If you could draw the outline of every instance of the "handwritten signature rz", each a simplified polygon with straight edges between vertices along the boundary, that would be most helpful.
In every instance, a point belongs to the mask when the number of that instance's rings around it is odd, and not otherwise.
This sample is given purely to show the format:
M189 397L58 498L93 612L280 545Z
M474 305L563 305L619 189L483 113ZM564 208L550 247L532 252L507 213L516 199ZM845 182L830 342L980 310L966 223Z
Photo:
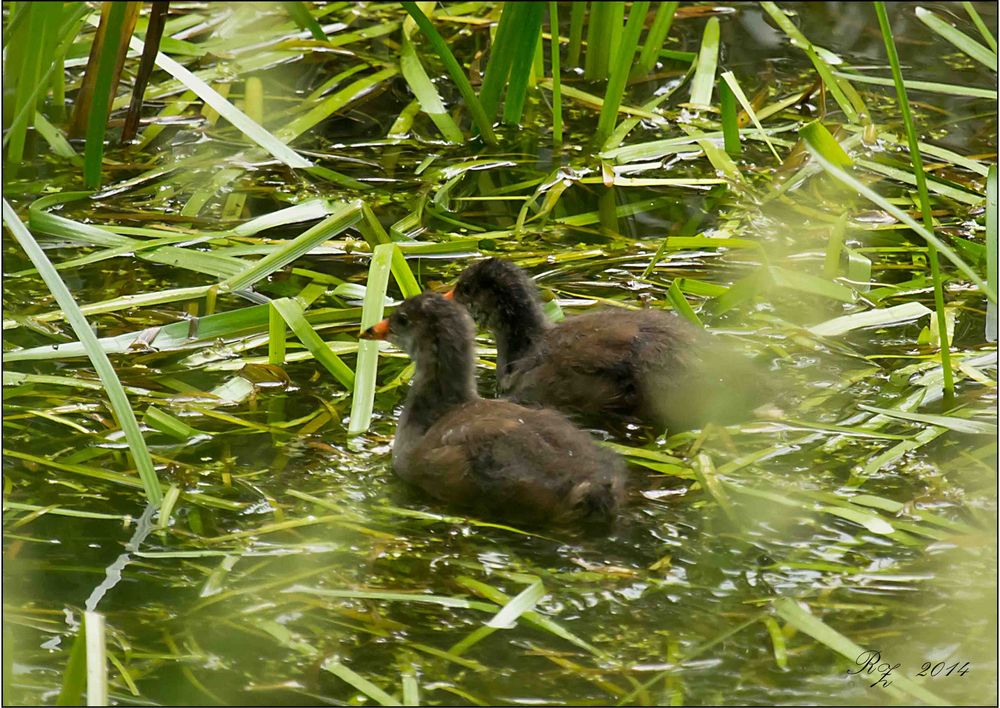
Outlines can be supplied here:
M893 672L900 667L900 663L892 664L888 661L883 662L881 653L877 650L871 649L862 652L854 662L859 667L855 670L848 669L847 675L859 675L863 674L867 677L878 676L869 686L873 688L879 686L887 688L894 682L889 678ZM919 676L926 676L937 677L941 675L948 676L952 675L965 676L971 668L970 662L958 660L946 667L946 661L933 662L928 660L922 664L921 671L915 675Z

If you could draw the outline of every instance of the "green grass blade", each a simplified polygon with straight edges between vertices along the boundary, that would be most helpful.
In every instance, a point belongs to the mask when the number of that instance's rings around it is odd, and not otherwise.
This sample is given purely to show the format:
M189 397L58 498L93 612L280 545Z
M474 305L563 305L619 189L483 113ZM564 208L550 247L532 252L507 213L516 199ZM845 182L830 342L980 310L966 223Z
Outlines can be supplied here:
M584 79L597 81L607 79L611 61L616 57L624 20L624 2L611 2L603 1L590 3L590 11L587 27L587 51L585 59Z
M87 706L108 706L107 662L105 638L105 620L102 614L91 611L84 612L85 620L87 684Z
M997 71L998 58L997 51L989 49L940 18L934 13L922 7L917 7L915 12L918 18L930 29L964 53L983 64L993 71Z
M427 17L413 1L406 1L401 3L420 28L443 63L452 79L456 84L466 104L472 115L473 120L484 140L489 144L497 144L490 120L461 67L444 40Z
M329 96L289 123L275 131L274 135L281 143L290 143L307 131L326 120L331 115L371 92L377 86L397 74L399 70L393 65L358 80ZM364 184L338 175L333 181L358 188L359 184L363 188ZM312 173L323 175L328 168L319 165L315 165L307 168Z
M160 52L156 56L156 64L194 93L230 123L242 132L251 140L277 159L292 168L309 168L312 164L237 108L200 78L171 58ZM145 44L133 36L130 46L141 53Z
M393 250L392 263L392 271L394 279L404 298L412 297L419 294L423 291L407 262L401 248L398 247Z
M696 108L710 108L718 60L719 39L720 31L718 17L711 17L707 23L702 38L695 72L691 85L691 105Z
M401 703L394 697L389 694L335 659L331 658L322 663L322 668L336 676L381 705L386 706L397 706Z
M299 303L291 298L283 298L272 301L271 306L276 309L292 331L320 363L347 389L353 389L355 377L354 373L330 348L320 337L306 319L304 311Z
M820 55L815 46L811 43L774 2L764 1L759 4L791 40L793 44L803 50L813 64L829 91L849 122L856 123L861 119L854 105L845 94L829 63Z
M287 329L284 321L280 314L273 306L273 304L268 304L269 317L268 330L268 362L273 365L283 365L285 361L286 347L286 333Z
M996 292L998 285L998 199L997 166L991 165L988 172L987 185L986 242L987 250L987 281L990 289ZM997 340L997 304L991 300L987 305L986 332L987 340L993 342Z
M595 136L595 143L604 147L614 129L620 104L628 77L632 69L635 52L650 2L633 2L628 20L610 71L609 78Z
M742 107L747 113L751 120L758 130L761 138L768 146L770 150L780 164L784 164L782 160L760 122L752 106L739 85L733 73L731 71L723 73L722 78Z
M978 434L996 436L998 431L997 424L953 416L917 413L877 407L864 404L857 404L860 409L901 420L944 428L966 434Z
M996 53L998 49L997 41L976 10L972 3L967 1L963 1L962 5L991 50Z
M814 121L800 128L800 135L818 150L831 163L839 167L850 167L854 162L837 140L832 135L820 121Z
M727 82L723 81L719 83L720 117L724 138L724 148L731 157L739 154L742 148L739 131L737 104L735 95Z
M934 246L964 275L985 293L992 301L996 302L997 296L995 289L987 285L979 275L951 248L896 206L867 186L828 160L804 133L807 148L820 165L825 170L839 181L855 190L916 232L929 244Z
M578 67L580 64L580 54L582 43L584 23L588 4L585 0L571 3L570 10L570 34L567 52L567 65L573 67Z
M919 302L910 302L887 308L870 310L849 315L840 316L809 328L813 334L823 336L838 336L857 329L893 324L912 320L930 314L931 310Z
M657 11L642 48L635 71L638 74L648 74L654 66L671 27L679 2L660 2L657 6Z
M297 1L281 2L291 18L300 28L308 30L314 39L321 41L326 41L327 37L322 28L310 12L304 2Z
M541 580L538 580L514 597L506 604L486 623L487 627L495 629L507 629L515 627L517 619L527 612L531 611L546 594L545 588Z
M109 114L110 96L113 86L118 58L118 37L124 29L127 4L123 2L111 4L106 19L107 23L105 36L98 62L96 79L87 118L86 141L84 157L84 183L89 188L97 187L100 183L106 128Z
M703 323L693 309L681 290L678 279L674 279L667 291L667 297L676 312L699 327L703 327Z
M523 8L517 24L517 31L514 37L510 71L503 113L503 122L509 125L516 125L520 123L537 46L541 31L541 25L545 7L544 2L526 2L517 4L517 8Z
M359 342L358 356L355 371L355 382L348 431L348 435L355 435L365 432L370 424L374 399L378 364L379 342L363 340ZM361 321L362 331L380 321L383 317L384 303L393 257L396 246L390 243L376 246L371 258Z
M402 705L407 706L420 706L419 684L412 667L401 673L401 683L403 698Z
M362 217L360 200L336 207L331 215L302 234L245 269L239 273L224 280L219 286L223 289L235 290L248 287L294 261L328 239L342 232L359 221Z
M901 72L900 64L884 2L874 2L875 9L895 82L898 102L907 136L914 175L916 180L924 225L928 232L933 232L934 225L926 178L923 167L918 138ZM944 388L946 400L950 400L954 394L954 381L950 356L950 340L948 334L943 289L937 252L933 246L928 244L928 260L930 264L934 293L940 352L944 375Z
M548 2L550 34L552 38L550 46L552 84L552 131L554 147L559 148L563 141L562 118L561 85L561 71L558 14L558 2Z
M39 112L35 112L34 119L34 127L52 149L53 153L58 156L68 160L78 167L83 165L83 160L66 139L62 132L54 126Z
M908 80L903 83L908 90L922 91L975 98L983 98L996 101L998 97L997 90L976 88L953 84L946 84L931 82ZM846 72L833 72L835 76L840 77L861 83L886 86L894 86L894 79L875 77Z
M804 609L792 598L781 598L772 603L776 613L794 627L851 661L855 662L864 653L864 649ZM894 674L894 682L901 690L927 704L934 705L948 705L948 703L903 675Z
M496 33L490 48L490 53L484 73L479 97L486 115L491 119L496 116L500 101L510 73L515 43L513 39L524 11L524 3L504 3Z
M3 222L28 256L65 314L68 321L85 350L105 388L113 411L123 431L149 503L160 504L161 491L154 466L137 421L126 394L107 356L88 322L65 284L39 245L9 204L3 200Z
M55 705L62 706L80 706L87 683L86 613L78 628L76 637L73 642L62 678L62 686Z
M420 105L421 109L426 113L447 141L454 143L461 143L464 139L463 134L446 109L440 95L421 64L410 39L404 36L402 42L400 56L400 71Z

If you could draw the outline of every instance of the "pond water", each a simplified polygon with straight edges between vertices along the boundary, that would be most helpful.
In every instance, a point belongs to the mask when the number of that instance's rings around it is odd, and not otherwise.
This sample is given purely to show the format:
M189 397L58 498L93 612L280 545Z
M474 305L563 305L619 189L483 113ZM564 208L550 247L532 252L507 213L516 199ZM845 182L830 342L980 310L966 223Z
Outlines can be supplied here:
M845 314L912 301L935 307L923 242L875 205L818 173L774 193L800 166L778 167L764 142L748 140L738 159L742 183L622 186L576 181L602 174L589 142L599 113L564 97L565 147L552 150L549 92L530 91L524 130L501 132L501 148L445 144L426 115L418 114L403 136L385 137L412 98L403 79L394 75L292 144L318 163L363 184L355 188L294 173L255 153L235 130L189 109L141 149L109 148L105 192L50 208L77 223L166 230L192 237L313 198L364 199L394 237L444 245L407 261L424 288L448 282L477 254L499 254L523 264L569 315L599 303L672 307L666 288L676 281L708 329L757 360L784 392L768 416L725 428L654 435L637 429L616 442L629 448L631 491L621 523L604 537L493 526L436 506L393 477L389 451L409 372L407 358L388 348L381 357L374 417L368 433L347 436L352 395L291 338L283 374L267 367L267 325L185 348L136 348L111 357L137 413L155 405L196 429L178 440L150 425L145 431L161 480L183 491L167 524L148 515L121 435L87 359L24 354L76 339L66 322L42 316L57 306L17 244L4 231L4 704L54 703L88 597L106 618L113 704L373 704L352 677L360 676L397 700L417 695L424 704L880 704L996 702L996 437L906 418L912 412L986 424L996 421L996 349L984 336L986 300L949 264L943 263L957 374L955 401L943 408L939 357L927 338L928 316L824 337L807 329ZM223 63L235 99L249 75L264 82L266 128L277 131L329 77L360 66L347 84L395 60L399 31L319 53L301 49L278 4L189 4L171 10L205 16L212 30L189 41L222 43L200 65ZM766 89L758 108L806 91L816 79L812 64L756 3L681 6L667 48L696 53L709 15L721 19L721 69L733 71L748 97ZM309 309L325 313L312 323L351 366L359 318L357 293L338 284L367 282L370 249L354 229L256 286L267 298L295 295L313 281L326 287ZM782 3L804 34L860 72L890 77L873 8L865 4ZM915 91L912 105L924 140L985 165L996 162L996 101ZM212 276L128 252L61 271L80 304L216 282ZM889 4L906 79L994 89L997 75L963 55L917 20L914 3ZM933 172L969 199L934 193L938 233L975 264L983 249L985 176L943 157ZM43 195L80 189L79 169L48 153L41 143L3 189L20 214ZM855 83L884 139L854 143L854 158L906 169L905 141L892 87ZM827 242L846 211L846 243L872 266L848 303L802 285L794 274L822 277ZM100 337L137 333L205 313L203 296L90 315ZM682 124L717 131L717 116L687 110L687 87L661 105L669 124L639 123L624 146L684 135ZM248 258L304 231L316 219L247 236L214 237L190 248ZM491 4L448 4L456 54L468 61L483 45ZM322 20L346 24L331 35L403 20L396 5L334 3ZM636 175L694 180L719 178L702 151L696 146ZM816 94L766 120L786 158L798 126L819 116L822 98ZM572 179L551 214L515 229L523 204L562 167ZM491 613L539 580L546 594L512 629L482 630ZM684 77L687 64L669 59L652 79L628 86L623 104L638 106ZM830 644L847 640L897 665L888 690ZM108 248L36 233L55 264ZM868 173L880 193L918 214L907 185ZM229 402L205 395L239 376L257 381L252 393ZM150 117L179 97L154 73ZM973 37L976 31L958 3L930 3ZM492 387L492 341L481 337L480 390ZM130 560L108 592L94 594L120 553ZM662 244L666 236L743 239L724 248L693 240ZM234 294L218 294L216 312L250 306ZM565 85L601 95L602 89L566 72ZM447 77L436 83L451 107L460 101ZM989 26L996 25L996 5L975 3ZM920 678L923 663L958 668ZM826 96L827 125L844 120ZM127 183L156 166L181 168ZM440 71L422 43L424 63Z

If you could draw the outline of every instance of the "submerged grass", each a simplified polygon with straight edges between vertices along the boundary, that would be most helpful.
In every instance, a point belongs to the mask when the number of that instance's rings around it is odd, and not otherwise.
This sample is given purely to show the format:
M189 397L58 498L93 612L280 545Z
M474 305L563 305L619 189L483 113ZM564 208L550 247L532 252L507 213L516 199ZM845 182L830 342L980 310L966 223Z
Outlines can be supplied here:
M838 15L825 5L712 7L674 3L340 4L171 6L146 94L141 137L129 146L112 140L130 99L124 87L112 101L101 192L84 192L59 104L78 94L94 32L77 10L64 9L51 68L33 54L44 88L15 94L18 109L4 115L8 147L20 115L28 116L18 174L5 173L4 222L55 264L43 268L12 242L5 261L5 560L21 580L5 599L4 632L19 657L4 698L82 700L87 659L79 619L89 589L108 587L106 700L120 703L605 703L982 702L993 666L984 618L991 591L995 409L996 183L992 74L972 58L949 74L939 58L977 31L993 53L984 5L949 32L906 5L858 6L882 24L889 65L871 67L871 37L834 32ZM396 300L452 282L470 258L499 254L530 269L555 317L595 306L668 308L760 360L781 395L753 421L659 436L631 430L605 444L629 459L634 490L619 527L604 538L584 538L561 529L521 529L447 513L404 489L388 471L389 444L412 365L397 351L355 338ZM910 668L928 647L957 646L983 684L907 677L888 692L846 675L854 650L873 646ZM104 407L102 381L87 355L110 357L154 474L151 480L133 474L126 453L137 449ZM483 391L492 385L493 343L477 341ZM143 486L162 495L129 540ZM35 3L17 3L4 29L24 32ZM771 23L781 44L757 46L746 29ZM78 313L45 289L53 277L70 286ZM907 13L918 41L887 32L897 13ZM12 43L4 61L26 61ZM895 107L915 90L926 100Z

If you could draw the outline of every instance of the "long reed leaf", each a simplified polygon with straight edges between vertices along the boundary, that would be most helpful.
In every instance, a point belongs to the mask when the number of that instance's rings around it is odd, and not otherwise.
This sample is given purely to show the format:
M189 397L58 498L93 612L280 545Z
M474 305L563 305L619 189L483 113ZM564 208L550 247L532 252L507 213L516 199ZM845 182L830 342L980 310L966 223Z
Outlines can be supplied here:
M401 44L400 61L400 71L420 105L421 110L428 115L446 140L453 143L459 143L463 141L463 134L446 109L437 89L431 81L418 58L416 52L410 39L404 36Z
M729 71L722 74L722 78L758 130L761 138L766 144L779 163L783 164L782 160L760 122L752 106L744 93L738 83L733 72Z
M976 10L973 4L966 0L961 3L970 18L976 26L984 40L992 51L996 53L998 49L997 41Z
M909 152L918 191L924 227L931 233L934 229L932 210L928 193L927 182L923 167L918 138L901 72L900 64L887 14L885 3L877 0L874 5L895 82L898 103L909 143ZM933 285L940 352L944 375L944 388L946 400L954 396L954 378L951 365L950 350L950 342L947 327L943 289L937 252L933 244L928 244L928 259L931 269L931 276Z
M366 431L370 424L374 399L378 364L379 342L363 340L359 342L358 356L355 371L355 382L348 431L348 435L355 435ZM375 247L370 263L361 322L362 331L380 321L383 317L385 296L391 269L395 244L387 243Z
M107 665L105 637L105 619L103 614L96 612L88 611L84 613L85 619L87 684L87 706L107 706L108 702Z
M706 24L703 34L699 51L695 73L691 83L691 98L690 102L694 108L710 108L718 60L719 39L720 33L718 17L711 17Z
M541 25L545 7L543 2L531 1L517 4L518 8L523 8L514 37L510 71L503 113L503 122L509 125L516 125L520 123L537 46L541 31Z
M141 480L148 502L154 504L160 504L161 492L155 469L133 411L115 371L93 331L69 290L41 248L7 201L3 199L3 222L28 256L65 314L68 321L83 346L106 390L112 410L123 431Z
M996 293L998 286L998 198L997 165L990 165L987 181L986 244L987 248L987 281L990 288ZM997 341L998 331L998 324L997 303L993 301L987 302L986 335L987 340L993 342Z
M635 70L636 74L646 74L651 71L657 60L673 21L679 2L659 2L657 6L657 12L642 47Z
M772 604L778 615L791 625L854 663L866 651L860 646L838 632L803 608L791 598L780 598ZM929 705L947 705L947 702L903 675L894 675L894 682L907 694Z
M621 100L627 80L632 68L639 36L643 28L649 2L633 2L629 16L614 59L614 63L610 68L608 82L595 136L595 144L603 147L613 132Z

